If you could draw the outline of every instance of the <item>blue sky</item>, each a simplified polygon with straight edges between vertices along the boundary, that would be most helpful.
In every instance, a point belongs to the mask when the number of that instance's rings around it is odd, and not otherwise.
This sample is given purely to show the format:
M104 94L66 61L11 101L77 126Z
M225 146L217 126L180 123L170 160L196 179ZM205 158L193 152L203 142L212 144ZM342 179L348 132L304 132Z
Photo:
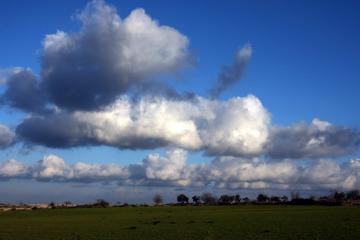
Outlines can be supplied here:
M357 94L359 87L359 79L360 49L358 45L360 38L359 28L360 24L358 13L360 5L357 1L271 1L228 1L222 5L215 1L194 1L191 5L164 1L108 1L116 6L121 16L125 18L134 8L143 7L150 16L164 24L174 27L190 38L190 47L198 61L198 65L186 73L186 81L180 87L193 90L201 95L206 95L204 84L209 83L215 79L221 65L227 63L235 50L248 42L254 47L254 54L243 81L224 93L223 98L252 93L260 98L264 104L272 113L275 123L288 124L301 120L310 121L314 116L336 123L359 127L360 111L357 107ZM59 30L74 31L78 29L78 23L70 18L76 11L82 9L86 1L57 2L37 1L11 1L2 4L0 20L3 27L1 34L1 51L0 67L27 66L39 72L39 57L37 52L45 35Z
M251 94L258 98L271 116L272 126L290 126L303 121L309 124L315 118L340 126L356 129L360 127L360 109L358 105L360 67L360 19L359 15L360 5L358 1L195 1L188 2L150 1L108 1L106 2L116 8L121 18L126 18L132 10L139 7L144 8L147 14L161 25L171 26L189 39L189 51L195 60L195 64L166 77L172 87L178 91L189 91L206 98L208 97L208 89L215 83L222 66L231 64L234 53L247 44L251 44L252 54L243 76L238 82L222 93L218 101L224 101L235 96L244 97ZM0 23L2 27L0 35L0 68L25 67L31 68L35 75L40 76L42 43L46 34L54 34L58 30L70 33L78 32L82 25L74 17L76 13L82 10L88 1L21 1L4 1L0 7ZM160 147L144 150L125 150L110 146L76 147L61 149L37 145L26 151L21 143L12 147L0 150L0 160L16 159L33 164L45 155L56 154L71 164L79 161L93 163L119 163L117 159L122 159L120 163L124 165L139 162L151 153L165 154L166 148ZM0 110L0 122L14 130L27 114L9 106L3 106ZM188 163L198 163L208 162L214 159L201 150L188 152ZM335 155L334 159L345 160L358 157L358 150L344 155ZM0 92L5 92L5 87L0 87Z

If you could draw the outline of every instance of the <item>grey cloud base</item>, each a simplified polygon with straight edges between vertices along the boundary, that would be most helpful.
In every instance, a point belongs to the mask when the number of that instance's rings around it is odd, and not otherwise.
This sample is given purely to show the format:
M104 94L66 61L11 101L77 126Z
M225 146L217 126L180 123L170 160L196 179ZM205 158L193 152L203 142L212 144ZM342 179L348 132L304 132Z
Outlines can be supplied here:
M360 145L359 132L355 129L338 126L316 119L309 125L304 123L296 124L290 127L272 127L270 115L260 102L255 96L250 95L244 98L236 97L226 101L212 100L196 96L189 100L171 100L161 97L145 97L135 102L126 97L119 98L115 103L100 111L81 111L34 115L26 119L17 127L16 132L19 138L28 144L59 148L106 145L122 149L152 149L160 147L178 147L194 151L204 151L207 155L224 156L264 156L274 159L301 159L330 157L348 155L357 151Z
M17 160L9 160L0 164L0 179L4 180L15 179L31 179L39 181L92 183L97 182L115 182L119 185L128 186L158 186L189 187L203 187L210 186L221 189L272 189L277 190L296 189L311 190L334 189L353 189L359 187L360 167L360 159L354 159L340 165L333 160L318 160L307 166L300 166L293 161L267 162L254 158L247 159L243 158L221 157L214 160L208 164L186 164L186 151L179 149L168 150L164 157L157 154L149 154L141 163L124 166L113 164L91 164L79 162L72 164L68 164L58 156L53 155L47 156L32 166L27 166Z
M0 104L5 105L5 104L18 109L22 110L26 112L42 112L51 111L46 109L47 100L45 92L41 88L38 81L36 77L30 69L19 68L10 75L6 81L6 89L4 93L0 98Z
M359 148L360 144L360 134L358 130L341 126L335 126L327 122L314 119L312 123L308 125L304 123L296 124L290 127L274 127L271 131L269 140L267 144L267 151L266 155L274 159L295 158L310 158L333 157L351 154L356 152Z

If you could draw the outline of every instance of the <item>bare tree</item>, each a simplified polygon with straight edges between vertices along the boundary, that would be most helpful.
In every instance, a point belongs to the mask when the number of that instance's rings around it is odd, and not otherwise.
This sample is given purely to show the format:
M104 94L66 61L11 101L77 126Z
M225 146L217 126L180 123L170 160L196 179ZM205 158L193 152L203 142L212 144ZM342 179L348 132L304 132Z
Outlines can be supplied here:
M343 202L345 200L346 196L347 195L343 192L341 192L335 191L333 194L333 199L337 202Z
M360 194L359 190L352 190L346 193L346 198L349 200L359 200L360 198Z
M214 196L210 193L205 193L201 196L201 200L205 203L203 204L216 204L217 200L216 202L216 197Z
M276 204L281 202L279 201L281 201L279 196L271 196L270 201L270 202Z
M281 198L282 202L285 203L288 201L288 197L285 195L284 194Z
M95 203L94 202L93 207L105 208L110 206L110 203L103 199L97 199Z
M298 199L300 198L300 193L297 191L292 191L291 194L291 200Z
M153 198L153 202L157 205L161 204L163 201L163 199L161 195L159 194L155 194Z
M232 203L234 198L235 197L231 196L224 194L226 195L221 195L219 199L218 198L218 203L221 205L228 205Z
M72 202L70 201L65 201L63 204L64 207L69 207L73 206Z

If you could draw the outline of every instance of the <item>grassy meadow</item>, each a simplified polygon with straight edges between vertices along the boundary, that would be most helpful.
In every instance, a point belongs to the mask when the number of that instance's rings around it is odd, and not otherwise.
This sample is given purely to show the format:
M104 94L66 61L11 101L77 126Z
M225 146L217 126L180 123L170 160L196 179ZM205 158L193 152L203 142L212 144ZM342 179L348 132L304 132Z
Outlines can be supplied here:
M237 239L274 239L278 240L285 239L293 240L316 239L338 239L351 240L360 239L360 207L346 207L340 206L336 207L314 206L220 206L180 207L135 207L92 209L52 209L29 211L22 211L0 212L0 240L20 240L24 239L31 240L53 239L60 240L90 240L94 239L103 240L142 239L153 240L169 239L173 240L198 239L222 239L226 240Z

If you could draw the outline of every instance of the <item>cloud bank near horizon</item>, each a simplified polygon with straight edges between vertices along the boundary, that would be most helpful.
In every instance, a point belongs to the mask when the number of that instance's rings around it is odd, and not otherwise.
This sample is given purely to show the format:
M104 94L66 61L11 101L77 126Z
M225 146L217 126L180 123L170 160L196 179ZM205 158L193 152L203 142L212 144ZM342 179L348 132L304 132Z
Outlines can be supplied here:
M283 190L296 189L307 190L342 189L346 190L358 188L360 183L360 159L352 159L342 164L326 159L320 159L308 164L301 166L290 160L285 160L274 162L269 162L256 158L217 157L209 164L186 164L187 152L181 149L171 149L163 156L156 154L150 154L139 163L126 166L115 164L94 164L79 162L72 164L68 164L61 158L55 155L46 156L33 165L28 166L17 160L8 160L0 164L0 180L19 179L29 179L46 182L79 182L84 183L105 182L114 182L121 186L149 186L198 187L212 187L220 189L278 189Z

